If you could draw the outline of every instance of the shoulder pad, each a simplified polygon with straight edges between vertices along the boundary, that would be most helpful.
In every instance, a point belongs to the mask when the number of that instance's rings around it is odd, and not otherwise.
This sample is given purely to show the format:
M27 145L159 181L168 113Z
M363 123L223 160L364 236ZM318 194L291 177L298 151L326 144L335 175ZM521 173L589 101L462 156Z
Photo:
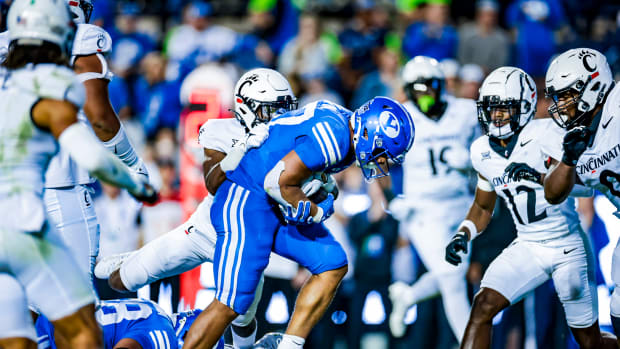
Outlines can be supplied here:
M95 25L87 24L78 24L78 26L75 37L72 50L72 56L78 56L89 55L99 53L106 53L111 51L112 47L112 40L109 34L102 28Z
M488 136L484 135L475 140L470 147L470 158L472 166L476 172L480 173L480 165L483 160L490 159L491 153L490 146L487 146L489 141Z
M74 72L67 67L50 64L41 64L17 70L12 73L12 80L18 88L25 90L44 99L66 100L81 108L85 100L85 91L83 85L77 78Z
M204 148L219 151L224 153L228 153L232 146L233 140L240 141L245 135L245 128L235 119L210 119L200 127L198 139L199 144Z

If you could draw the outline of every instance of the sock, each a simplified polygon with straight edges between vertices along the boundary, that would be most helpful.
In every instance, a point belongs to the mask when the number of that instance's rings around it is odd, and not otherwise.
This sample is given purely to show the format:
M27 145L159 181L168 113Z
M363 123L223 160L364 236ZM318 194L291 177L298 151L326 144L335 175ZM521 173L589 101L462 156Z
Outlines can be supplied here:
M297 336L287 334L283 334L282 340L278 346L278 349L302 349L305 342L305 339Z
M428 299L433 298L439 295L440 291L436 276L429 272L425 273L411 286L407 295L405 295L409 304L417 304Z
M257 326L254 326L254 330L253 331L249 336L245 337L242 336L235 332L235 326L231 326L231 330L233 341L234 347L236 348L243 349L247 349L252 348L256 340L257 328Z

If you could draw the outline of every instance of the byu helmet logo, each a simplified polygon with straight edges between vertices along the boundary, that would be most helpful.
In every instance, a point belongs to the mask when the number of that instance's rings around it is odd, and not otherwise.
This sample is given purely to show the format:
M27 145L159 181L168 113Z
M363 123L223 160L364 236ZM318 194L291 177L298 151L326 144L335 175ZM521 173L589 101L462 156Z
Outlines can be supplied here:
M400 133L400 126L398 121L394 114L389 111L383 111L380 115L379 121L381 129L388 137L393 138L397 137Z

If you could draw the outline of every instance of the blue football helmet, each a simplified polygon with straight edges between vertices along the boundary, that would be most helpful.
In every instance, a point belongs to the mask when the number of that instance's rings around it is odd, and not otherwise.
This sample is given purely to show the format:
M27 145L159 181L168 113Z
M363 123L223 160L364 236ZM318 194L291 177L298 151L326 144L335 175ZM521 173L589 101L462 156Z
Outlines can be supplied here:
M400 164L413 144L415 133L414 123L408 111L398 102L388 97L376 97L357 109L352 116L354 130L353 143L357 161L366 179L379 178L389 174L389 162ZM377 161L380 157L386 157L388 161L384 170Z
M188 311L179 313L173 315L173 321L175 333L178 341L178 347L182 348L184 344L184 340L191 326L202 310L198 309ZM224 349L224 343L223 338L220 338L215 348L220 349Z

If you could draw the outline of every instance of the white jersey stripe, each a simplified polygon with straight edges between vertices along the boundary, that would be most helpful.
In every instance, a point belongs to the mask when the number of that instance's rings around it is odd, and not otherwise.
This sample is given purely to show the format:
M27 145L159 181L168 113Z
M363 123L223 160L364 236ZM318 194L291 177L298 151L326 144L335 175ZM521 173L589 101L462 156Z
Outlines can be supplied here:
M331 165L335 164L337 160L334 148L335 148L334 145L328 135L323 124L324 123L318 123L316 126L319 133L319 134L324 142L329 156L329 165Z
M148 333L150 334L149 335L153 343L154 348L156 349L160 349L158 345L158 343L152 331Z
M334 145L336 152L336 161L338 162L342 160L342 157L338 143L332 130L330 125L326 122L321 123L324 124L327 131L328 132L333 145Z
M325 147L320 137L317 132L316 126L315 125L312 129L313 134L320 146L321 150L322 153L325 160L325 165L328 166L329 166L329 160L325 150Z
M160 330L156 330L155 333L156 339L157 337L158 344L161 349L167 349L165 345L165 343L162 334Z
M222 245L222 252L219 263L218 268L218 279L219 277L216 293L216 298L220 299L221 294L223 287L223 282L224 278L222 272L223 274L223 267L226 256L225 247L228 241L229 234L224 234L224 241ZM224 204L224 212L223 217L224 229L228 229L228 221L227 208L229 205L232 195L236 188L236 184L232 184L230 188L229 187L229 192L226 200Z
M243 190L240 186L237 186L233 197L232 204L228 212L230 225L230 231L228 232L230 236L230 243L226 251L227 257L225 262L224 273L225 278L223 290L221 294L222 299L221 300L224 304L229 305L232 309L232 305L226 300L231 296L230 293L232 291L232 285L235 280L235 275L233 275L233 268L237 255L237 248L239 244L239 229L238 212Z
M239 220L240 233L241 241L239 245L239 252L236 259L236 267L233 276L234 281L232 288L233 292L230 304L232 307L235 303L236 293L235 291L237 287L238 276L242 259L243 252L245 240L245 236L244 213L245 205L250 192L244 189L243 192L243 197L240 205L239 214L238 220Z

